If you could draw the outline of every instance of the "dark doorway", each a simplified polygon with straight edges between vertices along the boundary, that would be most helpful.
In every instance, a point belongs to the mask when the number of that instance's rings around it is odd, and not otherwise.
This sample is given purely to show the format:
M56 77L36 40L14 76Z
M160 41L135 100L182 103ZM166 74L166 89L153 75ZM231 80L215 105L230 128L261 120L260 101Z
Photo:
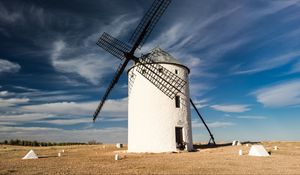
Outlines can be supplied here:
M177 149L184 150L185 146L183 140L183 128L181 127L175 127L176 144Z

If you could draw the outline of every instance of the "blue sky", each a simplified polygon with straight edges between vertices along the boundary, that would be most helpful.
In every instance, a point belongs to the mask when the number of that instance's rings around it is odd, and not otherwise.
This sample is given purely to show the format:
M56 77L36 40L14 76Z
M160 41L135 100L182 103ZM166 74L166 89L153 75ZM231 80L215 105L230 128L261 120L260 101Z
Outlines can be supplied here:
M109 98L100 117L94 125L92 121L92 115L103 93L120 61L104 51L95 44L104 31L122 40L127 41L143 15L151 4L151 0L138 1L111 0L67 1L42 1L1 0L0 6L0 140L15 138L45 141L84 141L95 140L105 142L127 142L127 78L125 73ZM272 1L260 0L235 0L229 1L215 0L187 1L173 0L144 46L137 54L145 53L155 46L159 46L168 52L190 68L190 86L191 95L215 136L216 141L247 140L257 141L262 140L300 140L299 117L300 105L300 0L276 0ZM208 134L194 112L192 116L194 141L208 141Z

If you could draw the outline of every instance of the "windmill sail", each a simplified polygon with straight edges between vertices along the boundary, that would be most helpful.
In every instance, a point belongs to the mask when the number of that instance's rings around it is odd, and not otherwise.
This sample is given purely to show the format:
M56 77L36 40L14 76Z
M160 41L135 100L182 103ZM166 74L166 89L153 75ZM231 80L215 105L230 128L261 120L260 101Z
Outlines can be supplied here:
M178 93L182 93L181 90L185 86L187 82L182 79L175 74L170 71L146 56L144 56L140 59L134 56L134 53L137 48L142 46L150 34L164 12L172 0L154 0L153 4L144 16L129 40L131 46L130 46L115 38L106 33L102 35L97 43L100 47L116 57L124 61L119 66L113 79L104 94L93 116L94 123L101 110L105 102L113 88L118 81L121 75L125 69L129 61L131 60L135 61L136 65L137 71L147 79L161 91L170 98L173 99ZM197 109L190 98L190 103L192 104L196 111L199 116L206 127L211 137L211 139L215 144L213 136L205 122Z
M105 32L104 32L98 41L97 44L98 45L108 52L121 60L126 59L125 53L128 53L131 49L131 47L119 40L111 36Z
M171 0L155 0L152 5L151 7L144 16L136 29L132 35L129 41L132 45L136 45L134 44L138 43L138 46L141 47L148 37L152 31L154 27L159 20L162 15L168 6L170 4ZM145 34L144 35L143 40L142 38L139 42L139 35L140 37L145 30L146 29L147 29Z
M127 59L122 63L120 64L113 79L110 84L103 96L93 116L93 120L95 123L95 121L103 106L109 94L115 85L118 81L121 75L129 61L129 59Z
M180 93L182 88L183 88L186 83L186 81L185 81L167 69L160 65L154 62L154 61L147 57L142 57L139 61L139 62L137 66L137 71L147 79L160 90L166 95L172 99L176 96L176 94Z
M122 73L125 69L127 65L130 60L139 61L134 55L135 50L144 43L147 38L162 15L171 1L172 0L155 0L154 2L136 29L132 36L130 40L132 47L130 47L126 44L120 41L106 33L102 35L97 43L100 47L107 51L111 54L122 60L126 59L120 66L117 71L113 79L104 94L101 101L96 110L93 116L94 123L101 110L105 102L113 88L118 81Z

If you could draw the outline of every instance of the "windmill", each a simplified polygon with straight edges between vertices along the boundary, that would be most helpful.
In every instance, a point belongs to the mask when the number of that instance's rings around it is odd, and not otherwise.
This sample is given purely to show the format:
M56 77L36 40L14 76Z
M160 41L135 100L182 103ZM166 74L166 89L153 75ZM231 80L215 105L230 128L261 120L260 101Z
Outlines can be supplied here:
M178 94L186 94L185 105L188 111L190 102L211 136L209 143L215 144L214 138L192 100L189 97L189 93L187 83L187 79L179 76L163 66L165 64L159 64L151 58L157 54L167 59L171 58L171 56L159 49L154 50L152 54L143 55L139 58L134 55L135 51L143 45L158 21L172 0L154 0L153 4L142 19L129 40L129 45L115 38L104 32L96 44L122 61L117 70L112 80L104 94L93 116L94 123L101 110L108 96L124 71L127 65L131 59L135 63L131 72L128 72L130 82L136 76L143 77L143 82L150 84L158 90L162 94L170 101L179 101L179 97ZM181 140L177 146L177 148L186 144L181 137L184 132L180 127L176 127L174 137L176 137L176 141ZM183 66L184 67L183 71L188 75L189 69ZM190 127L189 132L189 141L192 142ZM143 100L137 103L143 104ZM186 121L190 124L190 118ZM130 144L130 134L129 135L129 146ZM186 92L188 93L182 92L184 88ZM189 111L186 115L190 115ZM191 142L189 146L190 148L192 143Z

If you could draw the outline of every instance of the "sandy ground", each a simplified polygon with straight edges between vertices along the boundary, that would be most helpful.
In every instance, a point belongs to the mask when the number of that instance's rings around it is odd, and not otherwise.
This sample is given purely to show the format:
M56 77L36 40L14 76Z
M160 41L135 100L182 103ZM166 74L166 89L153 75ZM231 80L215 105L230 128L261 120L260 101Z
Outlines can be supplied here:
M263 142L259 144L264 145L267 151L271 151L271 156L267 157L252 157L247 155L250 148L245 145L239 146L232 146L224 144L218 147L212 148L202 146L198 146L201 151L193 152L169 153L153 154L127 154L123 151L127 148L119 149L115 148L115 145L68 146L52 147L28 147L0 145L0 174L300 174L300 142ZM32 148L37 154L44 157L33 160L24 160L20 159ZM114 160L114 155L118 152L122 159L118 161ZM61 149L65 151L61 157L56 156ZM238 152L242 148L244 155L239 156ZM272 150L275 145L280 149Z

